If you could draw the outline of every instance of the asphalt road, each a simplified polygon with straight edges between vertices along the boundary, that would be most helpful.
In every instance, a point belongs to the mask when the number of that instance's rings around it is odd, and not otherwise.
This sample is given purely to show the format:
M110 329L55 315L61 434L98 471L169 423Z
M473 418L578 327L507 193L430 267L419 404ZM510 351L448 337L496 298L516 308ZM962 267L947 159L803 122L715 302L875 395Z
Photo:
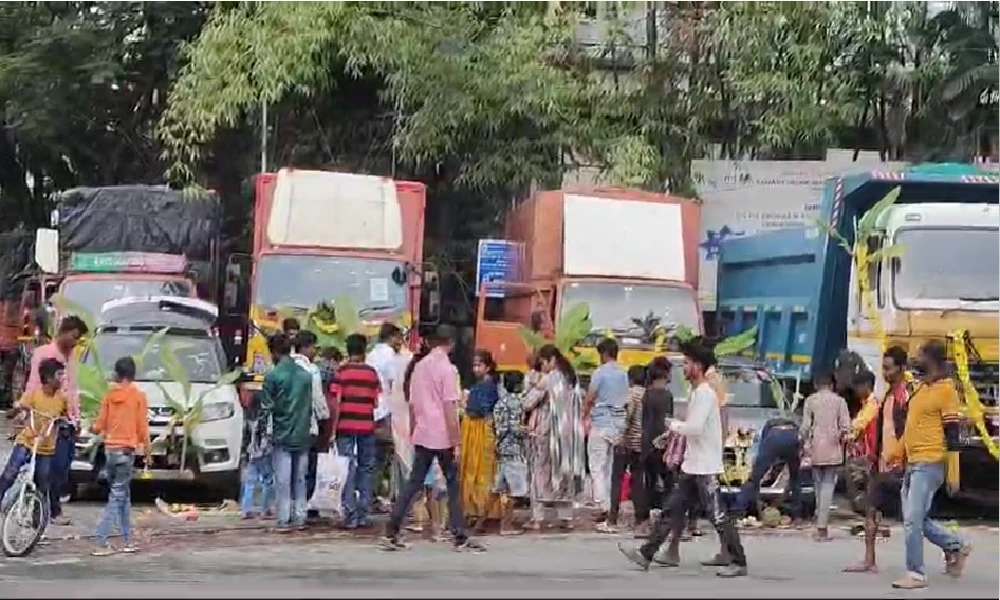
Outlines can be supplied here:
M820 598L885 597L998 598L998 533L977 528L965 531L976 548L969 561L965 578L955 581L942 574L941 554L927 545L927 559L931 588L917 592L891 590L890 583L903 570L902 540L898 533L878 549L882 573L875 575L844 574L839 569L860 557L861 543L846 536L821 545L810 541L803 533L745 537L751 576L736 580L722 580L696 562L714 552L713 543L706 539L682 545L683 565L677 569L654 568L640 573L617 552L616 542L635 543L627 537L584 534L490 538L487 554L454 553L447 544L417 543L407 551L388 553L377 550L371 541L310 539L269 535L244 536L236 546L192 548L181 541L134 555L94 558L78 550L73 556L44 551L29 559L0 562L0 598L72 597L77 598L317 598L324 597L491 598L516 597L579 598L646 597L715 597Z

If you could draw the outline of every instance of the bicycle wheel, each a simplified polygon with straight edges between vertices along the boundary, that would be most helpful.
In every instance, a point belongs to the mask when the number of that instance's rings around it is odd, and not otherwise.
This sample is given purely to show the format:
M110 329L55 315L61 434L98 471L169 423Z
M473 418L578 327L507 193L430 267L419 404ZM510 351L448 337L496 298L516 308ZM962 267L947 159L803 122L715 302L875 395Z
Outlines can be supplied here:
M43 496L35 489L26 489L21 493L17 493L18 498L7 512L3 514L3 521L0 527L0 544L5 555L9 557L22 557L30 553L39 542L48 523L49 517L49 504Z

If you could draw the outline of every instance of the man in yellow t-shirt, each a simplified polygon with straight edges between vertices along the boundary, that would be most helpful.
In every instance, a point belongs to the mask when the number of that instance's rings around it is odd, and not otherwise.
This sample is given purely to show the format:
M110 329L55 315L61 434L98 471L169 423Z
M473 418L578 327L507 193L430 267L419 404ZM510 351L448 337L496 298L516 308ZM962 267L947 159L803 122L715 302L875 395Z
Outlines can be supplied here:
M38 441L34 480L42 494L48 494L50 480L50 468L56 445L56 434L55 427L49 427L53 420L67 414L68 408L67 400L60 390L64 368L63 363L56 359L45 359L39 364L38 371L41 382L41 388L26 393L15 407L16 411L24 412L29 411L33 412L25 426L17 436L14 448L0 477L0 501L13 485L22 466L28 462L35 445L37 436L45 436Z
M930 519L929 513L934 495L944 482L946 451L957 443L961 418L959 398L953 382L947 375L947 347L939 341L930 341L921 348L919 355L919 369L924 374L922 382L917 384L907 404L906 420L901 445L896 446L897 456L888 457L889 464L906 461L901 497L903 504L904 528L907 574L892 584L897 589L915 589L927 587L923 556L924 537L945 552L948 573L953 577L960 577L967 558L972 549L962 538ZM898 456L900 449L905 456Z

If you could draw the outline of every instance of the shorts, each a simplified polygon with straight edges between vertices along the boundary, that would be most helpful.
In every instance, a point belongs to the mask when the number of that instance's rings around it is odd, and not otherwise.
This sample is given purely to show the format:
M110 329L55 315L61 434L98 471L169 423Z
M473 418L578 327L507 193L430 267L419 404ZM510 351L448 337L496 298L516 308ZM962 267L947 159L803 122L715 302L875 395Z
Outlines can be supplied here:
M899 503L900 493L902 482L902 473L894 472L881 472L875 475L870 488L871 500L873 506L880 512L892 512Z
M515 498L523 498L528 496L528 470L526 462L521 460L505 460L501 459L497 464L496 476L494 486L494 492L498 494L506 494L510 497Z

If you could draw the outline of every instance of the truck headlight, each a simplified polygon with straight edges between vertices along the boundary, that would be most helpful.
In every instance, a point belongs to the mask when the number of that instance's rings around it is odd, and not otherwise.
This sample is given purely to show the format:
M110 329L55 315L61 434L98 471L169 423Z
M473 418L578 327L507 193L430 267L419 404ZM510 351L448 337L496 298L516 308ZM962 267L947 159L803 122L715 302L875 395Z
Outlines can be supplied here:
M203 404L201 419L202 422L207 422L227 419L233 417L235 413L235 408L233 402L216 402Z

